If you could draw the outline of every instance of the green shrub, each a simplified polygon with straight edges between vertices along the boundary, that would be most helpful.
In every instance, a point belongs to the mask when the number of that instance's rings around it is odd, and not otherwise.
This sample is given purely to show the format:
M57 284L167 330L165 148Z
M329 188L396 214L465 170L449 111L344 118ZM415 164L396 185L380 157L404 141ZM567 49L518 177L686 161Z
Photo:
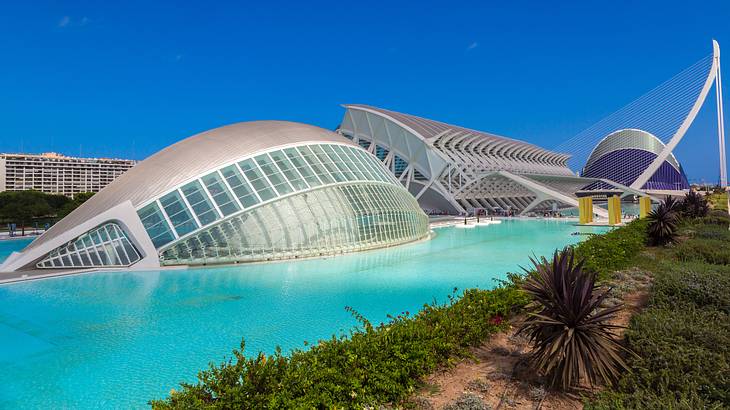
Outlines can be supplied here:
M709 265L701 262L690 262L681 264L669 263L662 264L661 280L655 281L653 289L652 304L669 307L677 303L685 303L692 304L698 307L712 308L730 315L730 266Z
M611 272L623 269L629 266L634 258L644 247L647 241L647 220L639 219L631 222L625 226L617 228L602 235L595 235L574 247L576 257L585 260L584 268L598 273L601 280L606 279Z
M705 224L713 224L722 226L727 227L730 225L730 215L725 211L720 211L714 210L706 217L701 219L699 222Z
M680 206L676 204L672 197L668 197L666 200L648 214L647 219L648 223L647 228L647 234L652 245L659 246L665 245L674 242L677 235L678 226L680 221Z
M704 223L692 225L693 231L692 237L702 239L711 239L722 240L730 242L730 231L727 225L711 224L713 223L708 224L703 222Z
M710 210L710 206L705 196L695 191L690 190L679 204L679 210L683 217L693 218L706 217Z
M400 401L412 393L419 384L421 377L448 363L453 357L465 355L468 347L480 344L490 335L504 327L503 318L526 304L526 296L514 286L505 286L489 291L471 289L444 305L427 305L413 317L406 312L394 318L388 323L375 327L357 313L352 313L362 322L362 327L353 331L348 337L342 336L319 342L308 350L295 350L286 356L278 349L273 355L248 358L244 355L244 342L234 353L234 358L199 373L197 384L183 384L182 390L165 399L150 402L156 408L361 408L365 406Z
M689 239L677 245L675 249L675 255L681 261L704 261L711 264L725 265L730 264L730 245L726 240L710 239Z
M585 407L589 409L631 409L636 408L659 409L718 409L730 407L730 266L712 265L702 261L680 262L665 259L656 266L654 283L648 309L633 317L626 335L628 347L638 354L630 359L629 364L633 371L624 375L615 390L603 392ZM713 240L690 239L681 244L706 245ZM728 242L719 241L727 248Z

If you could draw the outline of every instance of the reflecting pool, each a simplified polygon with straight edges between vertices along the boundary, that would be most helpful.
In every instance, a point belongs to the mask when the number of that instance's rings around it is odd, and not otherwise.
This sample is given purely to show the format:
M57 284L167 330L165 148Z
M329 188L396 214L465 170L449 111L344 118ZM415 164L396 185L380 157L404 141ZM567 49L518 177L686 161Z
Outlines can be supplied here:
M554 249L587 238L571 235L572 231L603 233L607 228L577 227L565 220L506 220L501 224L468 229L440 228L432 240L387 249L328 258L276 263L143 272L95 273L0 286L0 408L144 408L148 399L163 397L182 380L193 381L198 370L205 368L210 361L221 362L245 337L247 353L270 352L278 345L287 350L347 330L356 323L344 308L350 305L375 323L386 320L386 314L418 310L425 302L444 301L454 288L491 288L508 273L527 263L529 255L549 255ZM9 254L6 244L0 251Z

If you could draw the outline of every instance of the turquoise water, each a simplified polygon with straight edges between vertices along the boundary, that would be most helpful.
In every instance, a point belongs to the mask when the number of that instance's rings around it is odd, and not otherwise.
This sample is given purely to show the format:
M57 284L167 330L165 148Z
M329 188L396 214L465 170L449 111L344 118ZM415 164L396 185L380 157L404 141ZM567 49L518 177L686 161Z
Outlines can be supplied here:
M586 238L569 234L573 231L602 232L606 228L576 227L563 220L512 221L473 229L440 228L432 240L389 249L341 256L333 258L269 264L143 272L97 273L0 286L0 408L140 408L151 398L162 398L181 381L194 381L196 373L211 361L222 362L245 336L247 353L272 352L277 344L286 350L347 330L356 323L344 308L350 305L375 323L386 320L386 314L418 310L425 302L445 300L454 287L494 287L495 280L527 263L529 254L550 254L555 248ZM6 253L9 246L23 247L0 242L0 252Z
M12 252L21 250L30 243L33 239L12 239L8 240L0 240L0 263L6 259Z

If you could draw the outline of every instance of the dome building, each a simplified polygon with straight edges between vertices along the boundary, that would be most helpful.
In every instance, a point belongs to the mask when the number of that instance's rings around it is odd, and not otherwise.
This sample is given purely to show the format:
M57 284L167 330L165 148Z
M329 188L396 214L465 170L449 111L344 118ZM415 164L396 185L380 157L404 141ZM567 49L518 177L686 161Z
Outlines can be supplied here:
M592 151L583 169L582 176L588 178L598 178L610 180L630 187L637 179L654 161L665 148L665 144L649 132L637 129L623 129L611 133L601 140ZM670 154L657 170L640 189L651 191L678 191L690 189L686 175L674 154Z
M27 246L22 252L11 255L0 268L0 272L35 270L70 270L112 268L156 268L162 265L193 265L297 258L349 252L391 246L421 239L428 235L428 219L414 198L374 156L340 135L314 126L280 121L257 121L224 126L193 136L168 147L139 163Z

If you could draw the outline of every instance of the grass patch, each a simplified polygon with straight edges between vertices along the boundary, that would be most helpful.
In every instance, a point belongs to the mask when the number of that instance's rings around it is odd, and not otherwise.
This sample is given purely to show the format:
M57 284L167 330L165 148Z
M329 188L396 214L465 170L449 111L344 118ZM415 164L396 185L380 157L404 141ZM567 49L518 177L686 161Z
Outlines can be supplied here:
M724 192L718 192L707 196L708 201L713 209L725 211L726 215L728 211L728 193Z

